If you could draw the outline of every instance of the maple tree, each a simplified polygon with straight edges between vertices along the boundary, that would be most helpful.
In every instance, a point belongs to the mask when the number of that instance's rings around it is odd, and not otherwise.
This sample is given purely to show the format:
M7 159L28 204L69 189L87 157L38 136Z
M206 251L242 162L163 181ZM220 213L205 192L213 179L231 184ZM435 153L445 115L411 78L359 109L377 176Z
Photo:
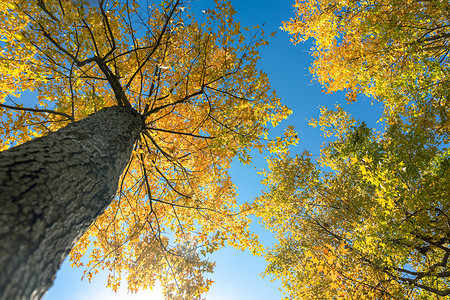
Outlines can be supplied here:
M268 265L266 273L281 279L290 299L431 299L450 295L450 233L449 229L450 153L447 148L449 135L448 72L449 1L346 1L322 0L317 1L296 1L296 17L283 24L283 29L293 34L294 44L314 37L312 73L328 93L347 90L347 101L352 102L364 95L382 104L385 129L379 132L354 119L339 106L332 109L322 108L320 117L310 123L321 128L325 141L317 157L307 151L300 155L279 155L269 159L269 170L264 172L267 189L257 200L258 214L264 226L275 233L278 242L266 254Z
M131 292L153 287L156 281L161 282L166 298L180 299L199 298L212 284L203 274L212 271L214 265L206 256L227 244L257 253L262 249L249 229L249 205L236 203L234 187L227 172L232 159L237 156L244 164L250 161L249 149L269 147L273 151L295 142L293 129L288 130L286 137L267 143L267 123L275 125L290 114L271 89L266 75L256 69L259 47L266 44L264 31L257 26L252 33L233 19L235 12L229 2L217 0L214 8L193 14L183 1L164 1L157 3L142 1L115 1L101 0L94 4L86 1L25 0L21 1L1 1L0 28L1 43L0 60L0 127L2 154L0 172L2 203L2 258L0 266L4 275L0 284L4 297L40 298L52 283L56 271L69 251L72 265L86 268L85 276L89 279L101 270L109 272L107 285L116 291L124 278ZM27 108L16 100L24 90L37 94L36 106ZM50 174L45 184L39 184L42 173ZM23 265L30 256L35 264ZM29 238L29 244L19 241Z

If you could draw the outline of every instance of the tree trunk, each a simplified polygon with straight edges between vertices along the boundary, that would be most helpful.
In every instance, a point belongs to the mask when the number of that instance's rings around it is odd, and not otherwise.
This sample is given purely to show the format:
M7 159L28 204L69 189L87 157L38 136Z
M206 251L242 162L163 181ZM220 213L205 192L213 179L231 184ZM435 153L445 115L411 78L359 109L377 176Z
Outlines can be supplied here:
M40 299L51 286L57 271L77 240L110 203L116 193L119 179L130 158L133 146L143 125L141 117L132 108L116 107L102 109L83 120L72 123L63 128L44 137L38 138L0 153L0 299Z

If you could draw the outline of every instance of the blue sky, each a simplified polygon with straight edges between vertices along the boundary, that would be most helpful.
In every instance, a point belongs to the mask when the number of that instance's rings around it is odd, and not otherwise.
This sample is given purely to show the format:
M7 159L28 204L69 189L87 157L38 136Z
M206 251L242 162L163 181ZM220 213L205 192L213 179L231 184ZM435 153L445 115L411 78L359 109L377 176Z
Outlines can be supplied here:
M309 126L307 119L317 117L319 113L319 106L331 106L339 102L356 117L362 119L371 127L376 126L376 120L380 118L380 110L371 105L369 100L347 106L343 94L325 95L318 83L311 83L312 78L308 70L311 63L311 58L308 53L311 46L311 42L294 46L289 40L290 36L279 29L282 20L287 20L294 16L293 0L243 0L232 2L237 12L235 17L244 27L264 23L265 32L277 31L276 36L269 40L269 45L261 49L259 68L268 74L273 87L284 104L293 109L293 115L279 127L294 125L299 133L300 143L291 153L301 153L305 149L317 154L322 141L319 130ZM249 252L243 252L229 248L218 250L211 258L217 264L211 279L215 281L206 296L207 300L262 300L281 299L280 282L272 282L267 278L261 278L260 274L264 271L265 263L263 258L253 257ZM106 278L101 276L94 277L91 284L86 281L80 281L84 269L73 269L66 261L58 273L54 285L44 297L43 300L123 299L162 299L158 288L152 293L143 291L131 297L123 287L117 295L106 289ZM231 175L238 188L240 202L246 202L259 195L263 187L259 183L262 178L256 172L265 167L263 155L255 155L253 164L245 166L239 163L233 163ZM255 223L254 229L268 246L272 242L270 233L265 232ZM211 6L212 0L198 0L193 2L193 6L203 9Z

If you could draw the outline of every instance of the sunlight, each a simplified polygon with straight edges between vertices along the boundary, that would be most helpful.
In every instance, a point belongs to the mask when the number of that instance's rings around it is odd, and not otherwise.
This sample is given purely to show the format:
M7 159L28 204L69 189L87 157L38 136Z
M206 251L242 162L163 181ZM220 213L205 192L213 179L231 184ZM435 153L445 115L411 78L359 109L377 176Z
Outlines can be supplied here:
M129 292L125 289L119 289L117 293L115 293L111 290L107 289L98 290L94 296L88 299L103 300L145 300L164 300L162 293L162 288L158 283L153 290L144 290L137 293L133 294Z

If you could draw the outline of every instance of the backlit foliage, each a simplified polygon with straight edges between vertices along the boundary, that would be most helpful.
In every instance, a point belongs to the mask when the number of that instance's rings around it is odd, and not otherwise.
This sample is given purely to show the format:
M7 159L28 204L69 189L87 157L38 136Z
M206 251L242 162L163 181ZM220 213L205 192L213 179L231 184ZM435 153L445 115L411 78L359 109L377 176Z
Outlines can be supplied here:
M450 295L450 165L448 145L450 107L449 102L448 59L450 30L449 23L450 6L448 1L392 1L388 0L358 1L319 0L315 1L295 1L296 17L281 27L292 34L294 43L313 38L316 45L311 49L314 60L311 72L328 93L347 90L347 101L352 102L363 94L383 104L384 131L378 132L354 119L339 106L332 109L322 108L320 117L310 123L322 130L325 140L318 157L306 151L300 156L281 155L269 159L269 170L265 173L266 192L257 199L258 212L264 226L275 233L278 242L267 254L268 267L266 273L281 279L290 299L435 299Z
M132 106L146 121L126 171L119 181L119 190L113 202L81 238L70 254L72 264L86 268L85 277L89 279L101 270L109 271L108 286L115 290L125 278L131 292L152 287L157 280L162 283L166 297L176 299L197 299L212 283L203 274L212 272L214 264L206 256L227 244L257 253L261 250L256 238L248 229L248 205L236 204L235 188L227 172L232 158L237 156L244 164L250 161L249 150L255 147L259 149L266 148L267 124L276 125L290 113L271 89L266 75L256 69L259 47L266 44L265 33L256 26L252 32L233 20L234 10L227 1L216 1L215 8L191 13L188 2L170 1L160 2L102 0L98 1L21 0L0 2L0 134L3 149L58 129L72 121L79 120L104 107L115 105ZM24 91L34 92L38 99L35 107L23 107L15 97ZM279 139L268 145L272 151L283 148L284 139ZM287 142L293 142L293 132L287 131Z
M269 170L264 181L268 189L257 201L260 216L265 227L276 233L278 244L267 254L268 266L266 273L281 279L291 299L435 299L436 295L449 295L450 267L448 261L450 254L450 185L449 150L439 150L436 139L431 132L404 131L401 126L392 126L383 134L370 129L363 123L358 123L339 107L334 110L323 108L321 118L312 122L313 126L320 126L327 140L317 158L307 151L294 157L283 155L269 161Z
M296 0L296 17L283 25L283 29L293 34L293 42L297 43L311 38L315 39L315 46L311 49L314 60L311 71L329 93L341 90L347 90L347 100L352 101L356 100L357 94L364 94L384 102L386 109L385 114L388 119L398 114L416 116L427 120L430 130L437 130L448 139L449 131L449 93L450 87L448 78L449 70L450 8L449 1L437 0L411 1L380 0L372 1L357 1L335 0L304 1Z

